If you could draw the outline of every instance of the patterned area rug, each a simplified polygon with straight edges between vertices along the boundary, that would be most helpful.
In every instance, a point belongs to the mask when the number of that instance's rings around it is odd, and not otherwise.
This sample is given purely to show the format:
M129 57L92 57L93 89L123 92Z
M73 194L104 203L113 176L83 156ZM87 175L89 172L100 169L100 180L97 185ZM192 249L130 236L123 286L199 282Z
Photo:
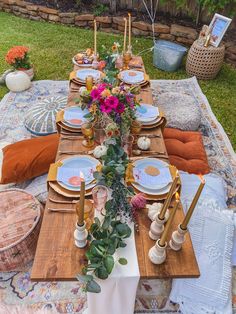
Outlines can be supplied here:
M45 313L82 313L86 306L86 295L80 282L35 283L30 281L30 276L31 264L20 272L0 273L0 314ZM213 114L206 98L203 94L195 78L176 81L160 80L152 81L153 95L156 103L158 106L158 96L162 93L162 99L165 95L169 98L171 93L175 92L179 93L179 105L182 102L181 97L188 95L200 109L202 115L200 129L203 135L204 142L212 172L219 174L225 179L228 189L228 203L229 207L236 207L236 159L235 154L225 133ZM14 142L30 137L23 124L25 111L39 100L56 95L66 95L68 92L68 82L43 81L33 82L33 86L27 91L19 94L11 93L6 95L0 104L0 140L6 140L10 142ZM178 309L178 305L171 303L168 298L171 287L171 280L142 280L139 286L136 299L135 312L144 314L153 313L177 313ZM236 285L233 289L233 293L236 297ZM236 282L236 272L234 272L234 282ZM236 302L234 306L236 309Z

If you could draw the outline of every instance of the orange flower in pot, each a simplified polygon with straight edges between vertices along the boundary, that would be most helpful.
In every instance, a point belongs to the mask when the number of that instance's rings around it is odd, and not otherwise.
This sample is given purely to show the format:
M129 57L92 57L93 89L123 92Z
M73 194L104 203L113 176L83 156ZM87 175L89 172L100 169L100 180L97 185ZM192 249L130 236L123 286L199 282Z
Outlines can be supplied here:
M29 48L24 46L13 46L7 53L5 59L7 63L11 65L14 69L25 72L30 78L32 80L34 75L34 71L29 59Z

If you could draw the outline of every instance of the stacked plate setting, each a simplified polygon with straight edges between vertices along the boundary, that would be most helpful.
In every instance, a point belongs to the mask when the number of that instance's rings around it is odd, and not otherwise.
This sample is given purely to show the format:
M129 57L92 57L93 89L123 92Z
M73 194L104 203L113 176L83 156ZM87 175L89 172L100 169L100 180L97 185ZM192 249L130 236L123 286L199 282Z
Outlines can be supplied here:
M91 193L91 189L96 185L93 175L94 171L96 171L96 167L101 163L98 160L90 156L84 155L80 155L71 157L61 160L62 164L57 171L57 179L55 183L50 182L50 186L58 193L65 196L70 197L79 197L80 192L81 188L81 182L85 180L85 188L86 194Z
M135 114L138 121L142 123L143 126L149 126L156 125L161 119L158 107L153 106L149 104L140 104L139 108L138 106Z
M94 83L99 83L100 79L101 80L103 73L101 71L93 69L83 69L76 71L75 77L72 80L74 83L82 85L86 85L86 79L88 76L92 76L94 80Z
M124 70L119 73L119 79L123 82L130 85L144 85L148 83L147 77L145 73L141 71L131 70Z
M81 125L87 121L87 119L85 116L89 113L88 109L85 108L83 111L81 107L73 106L71 107L69 107L65 108L64 112L64 116L62 122L61 120L61 125L65 130L70 131L77 132L81 132Z
M134 179L136 180L132 184L135 189L148 195L155 196L160 196L165 195L169 192L173 180L169 168L169 164L161 160L153 158L145 158L134 161L133 166L134 166L133 171ZM155 169L159 174L150 174L147 170L148 168Z

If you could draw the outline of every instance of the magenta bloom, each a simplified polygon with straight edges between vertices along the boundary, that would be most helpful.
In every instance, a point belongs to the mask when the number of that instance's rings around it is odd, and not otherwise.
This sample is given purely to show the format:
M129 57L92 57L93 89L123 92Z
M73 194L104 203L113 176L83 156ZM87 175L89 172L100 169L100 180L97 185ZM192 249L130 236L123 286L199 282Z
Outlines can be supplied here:
M98 100L101 96L101 92L103 91L100 91L97 87L95 90L94 88L91 92L91 96L93 100Z
M117 97L113 96L109 96L104 102L104 104L108 107L112 109L116 109L119 103L119 101Z
M123 103L119 103L115 110L116 112L120 114L124 112L125 111L125 107Z
M101 104L100 108L103 113L109 113L114 109L108 106L104 103L102 104Z

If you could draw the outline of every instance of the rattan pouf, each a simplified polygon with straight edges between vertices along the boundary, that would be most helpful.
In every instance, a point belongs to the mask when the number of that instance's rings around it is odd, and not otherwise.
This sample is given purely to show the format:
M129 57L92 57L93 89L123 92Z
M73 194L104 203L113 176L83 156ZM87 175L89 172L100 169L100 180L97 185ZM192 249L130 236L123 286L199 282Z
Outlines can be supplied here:
M215 78L222 66L224 58L225 51L225 47L223 44L218 47L209 46L205 47L198 44L198 41L195 41L191 47L188 53L186 64L186 71L188 75L195 75L198 79L209 80Z
M23 190L14 189L11 189L0 192L0 267L0 271L22 270L27 263L33 260L35 252L40 229L42 206L36 198Z

